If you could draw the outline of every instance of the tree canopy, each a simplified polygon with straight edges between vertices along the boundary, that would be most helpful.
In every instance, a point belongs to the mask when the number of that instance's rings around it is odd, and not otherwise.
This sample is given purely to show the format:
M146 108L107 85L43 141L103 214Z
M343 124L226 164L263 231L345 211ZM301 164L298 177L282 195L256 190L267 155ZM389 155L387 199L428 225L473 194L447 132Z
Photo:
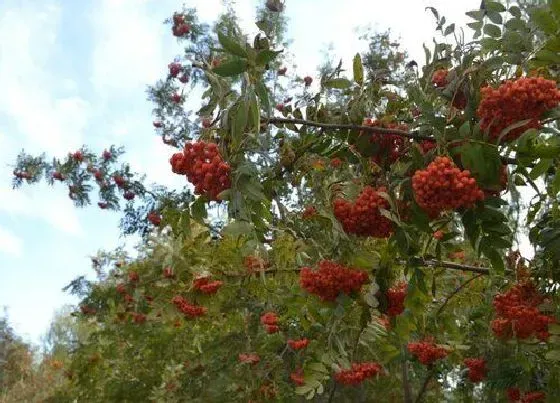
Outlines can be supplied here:
M560 275L560 107L560 1L518 2L483 1L480 9L468 12L468 27L459 28L431 7L436 33L432 46L424 45L425 61L412 61L389 33L367 33L368 50L338 64L326 63L316 77L293 74L294 55L289 53L283 1L269 0L258 10L257 36L244 35L232 7L212 25L200 22L195 9L178 10L166 21L184 52L168 65L168 75L148 88L148 98L154 105L154 130L170 148L170 175L185 175L185 188L178 190L148 184L123 161L124 149L113 145L97 152L85 146L61 158L20 154L14 168L14 187L45 181L65 187L78 208L94 203L102 210L122 210L122 233L143 235L139 258L131 258L122 250L103 252L91 260L98 280L76 279L66 289L82 298L73 323L52 328L50 343L59 350L56 366L62 380L52 384L47 401L259 402L263 401L372 402L444 402L560 402L560 338L558 282ZM521 237L528 237L535 255L523 256L518 249ZM201 99L192 99L198 88L203 90Z

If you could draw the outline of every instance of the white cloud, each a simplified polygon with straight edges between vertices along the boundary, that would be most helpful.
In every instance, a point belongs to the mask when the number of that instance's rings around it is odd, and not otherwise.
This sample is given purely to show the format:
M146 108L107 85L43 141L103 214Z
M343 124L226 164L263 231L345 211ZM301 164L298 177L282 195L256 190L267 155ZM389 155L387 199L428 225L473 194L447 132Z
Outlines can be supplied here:
M54 2L44 2L40 5L19 2L11 8L5 8L0 14L0 86L2 93L0 100L0 119L5 131L2 135L2 160L13 163L17 154L22 148L31 153L45 152L49 154L62 155L82 144L82 134L86 127L91 113L91 106L82 98L77 96L59 97L55 95L59 84L57 80L62 79L61 83L68 82L57 76L57 71L48 70L48 63L57 45L57 32L60 23L61 9ZM43 219L62 231L78 234L81 230L74 208L60 209L70 201L65 200L66 192L57 194L43 187L15 191L3 185L0 188L0 210L15 215L25 215ZM4 164L0 167L1 183L9 182L12 170ZM6 127L10 127L10 132L6 131Z
M23 247L23 240L19 237L9 230L2 227L0 227L0 252L8 255L12 255L18 257L22 255Z

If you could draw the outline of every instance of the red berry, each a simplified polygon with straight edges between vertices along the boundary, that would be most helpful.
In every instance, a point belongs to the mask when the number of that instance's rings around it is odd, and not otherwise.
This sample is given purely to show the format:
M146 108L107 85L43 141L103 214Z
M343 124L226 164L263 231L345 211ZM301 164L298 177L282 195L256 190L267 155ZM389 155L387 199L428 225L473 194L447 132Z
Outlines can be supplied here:
M166 278L175 278L175 275L172 268L171 267L167 267L163 269L163 276Z
M81 151L77 151L73 153L72 156L73 159L78 162L82 162L83 160L83 153Z
M409 352L418 358L421 363L425 365L429 365L440 359L445 358L449 353L443 348L436 345L431 337L428 337L419 342L414 343L410 342L407 346Z
M390 134L378 132L366 131L361 131L359 135L362 136L369 136L369 142L375 145L374 154L371 158L372 161L378 165L391 164L397 161L405 153L407 144L405 141L404 137L394 134ZM362 123L363 126L378 127L386 129L393 129L408 132L408 126L403 124L383 122L379 120L375 120L367 118Z
M433 237L437 240L441 240L443 238L444 234L445 233L441 230L438 230L433 233Z
M114 174L113 179L115 183L119 188L123 188L125 186L126 182L125 178L120 175L115 175Z
M314 217L317 213L316 209L315 207L310 205L311 206L306 206L303 212L302 217L304 219L308 219Z
M104 150L102 154L103 159L106 160L110 160L112 157L112 153L110 151L106 150Z
M134 199L135 195L135 193L131 191L125 191L123 195L124 199L129 201Z
M155 226L159 226L161 222L161 215L154 211L151 211L147 216L148 221L149 221Z
M101 201L97 203L99 204L98 205L100 209L107 209L109 206L110 205L106 202Z
M64 181L65 180L65 176L60 172L57 171L52 174L52 176L53 178L60 181Z
M186 73L182 75L179 79L180 82L184 84L188 82L189 81L189 77Z
M486 361L482 358L468 358L463 361L465 365L468 369L468 377L471 382L476 383L480 382L486 378Z
M139 281L139 277L138 273L134 271L130 271L128 274L128 278L130 282L135 283Z
M304 384L304 382L305 384L303 371L300 367L299 369L294 372L293 371L290 375L290 379L297 385L300 386Z
M163 127L163 123L160 121L155 121L154 120L153 125L155 128L159 128Z
M335 373L334 377L336 381L342 384L347 385L357 385L361 383L368 378L375 376L381 373L382 369L381 365L375 362L364 362L360 363L352 363L351 368L346 370L341 370Z
M404 282L400 282L395 285L387 290L386 294L388 306L387 311L388 316L396 316L402 313L405 309L404 305L404 301L406 297L407 293L407 284Z
M306 348L309 343L309 340L305 338L304 339L296 340L288 340L287 343L292 349L296 350L300 350Z
M208 118L203 118L202 120L202 124L203 128L208 128L212 126L212 119Z
M173 62L168 65L170 77L176 78L181 71L182 69L181 63Z
M307 75L304 79L304 83L306 87L309 87L313 81L312 77L308 76Z
M439 69L434 72L432 76L432 83L438 88L444 88L447 84L447 79L448 71L445 69Z
M283 67L283 68L278 69L277 74L282 76L286 74L287 70L287 67Z
M171 97L171 101L177 104L181 103L182 101L182 96L180 94L176 93L174 93Z

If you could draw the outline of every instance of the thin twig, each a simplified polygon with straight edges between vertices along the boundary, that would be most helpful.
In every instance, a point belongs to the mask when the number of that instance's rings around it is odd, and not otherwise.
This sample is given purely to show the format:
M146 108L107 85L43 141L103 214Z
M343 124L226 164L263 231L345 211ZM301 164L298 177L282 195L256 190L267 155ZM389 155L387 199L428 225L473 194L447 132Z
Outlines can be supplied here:
M412 403L411 385L408 376L408 370L407 361L405 358L402 362L402 377L403 381L404 397L404 403Z
M447 305L450 299L452 298L460 292L466 286L470 283L476 279L484 275L481 273L474 276L468 280L466 281L460 286L452 293L448 295L444 302L440 307L436 313L435 316L437 317L444 309Z
M490 269L482 267L460 264L452 262L444 261L440 261L432 259L426 259L414 257L409 260L411 264L420 266L429 267L439 267L446 268L454 270L466 271L478 273L487 275L490 274ZM406 261L402 260L398 262L406 265Z

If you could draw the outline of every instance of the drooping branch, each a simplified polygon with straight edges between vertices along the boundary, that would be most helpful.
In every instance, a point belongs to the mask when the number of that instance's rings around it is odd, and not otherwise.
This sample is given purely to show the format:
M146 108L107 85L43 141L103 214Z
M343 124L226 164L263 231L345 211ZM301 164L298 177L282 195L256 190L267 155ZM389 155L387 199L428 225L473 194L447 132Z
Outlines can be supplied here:
M430 267L438 267L455 270L465 271L477 273L484 275L490 274L490 269L488 268L475 266L456 263L453 262L441 261L433 259L427 259L416 257L412 257L414 258L410 258L409 263L419 266ZM406 261L402 260L399 262L402 264L406 264Z

